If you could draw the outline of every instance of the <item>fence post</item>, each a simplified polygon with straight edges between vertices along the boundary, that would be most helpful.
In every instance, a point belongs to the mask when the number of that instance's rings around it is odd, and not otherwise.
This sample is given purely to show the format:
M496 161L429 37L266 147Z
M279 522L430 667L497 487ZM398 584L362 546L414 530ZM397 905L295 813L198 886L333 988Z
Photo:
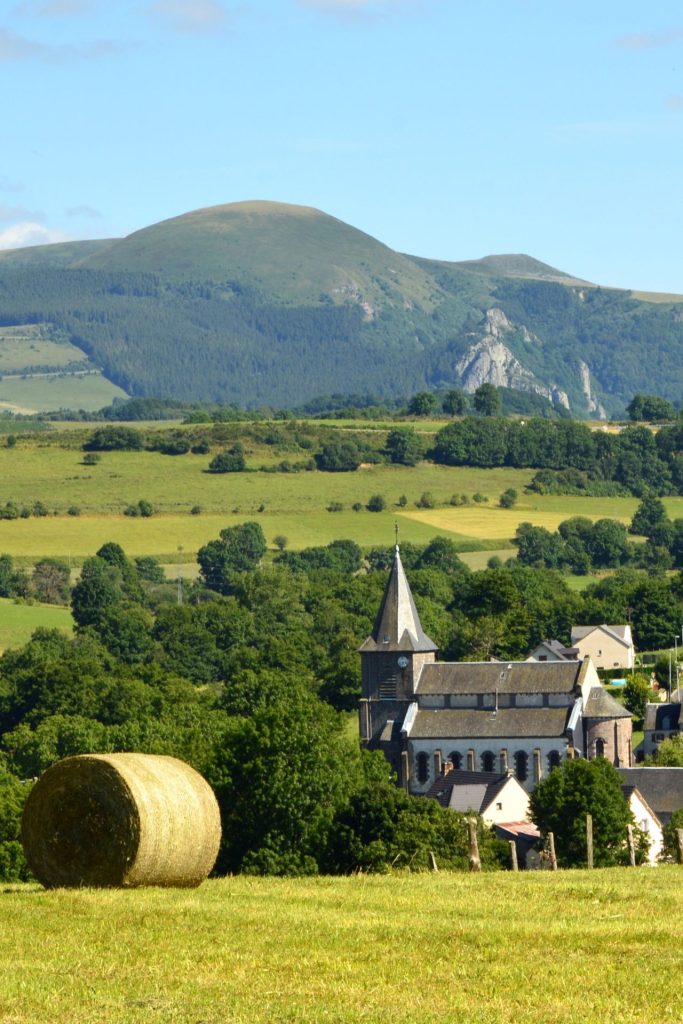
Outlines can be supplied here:
M481 869L481 862L479 854L477 835L477 824L475 819L469 818L468 821L469 845L469 869L473 872L479 872Z
M512 868L513 872L517 872L519 870L517 852L516 844L514 840L509 840L509 843L511 859Z
M434 853L430 849L429 854L429 859L431 871L435 873L439 871L438 866Z
M586 814L586 832L587 854L587 867L591 869L594 867L593 850L593 823L591 814Z
M558 867L556 854L554 833L549 831L548 836L549 853L550 857L551 870L557 871Z
M678 862L683 865L683 829L676 829L676 834L678 850Z

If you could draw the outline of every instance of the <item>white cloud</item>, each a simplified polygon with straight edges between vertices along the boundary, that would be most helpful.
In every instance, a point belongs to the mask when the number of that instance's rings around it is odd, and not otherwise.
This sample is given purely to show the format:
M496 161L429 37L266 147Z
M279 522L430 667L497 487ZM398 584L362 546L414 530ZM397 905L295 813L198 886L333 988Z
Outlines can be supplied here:
M46 17L51 18L75 16L87 13L91 8L90 0L24 0L13 9L13 15L23 17Z
M49 229L36 222L27 221L15 224L0 232L0 249L8 249L70 241L70 236L60 231Z
M621 36L616 39L616 44L619 48L642 50L665 47L683 41L683 28L674 27L658 32L644 32Z
M197 33L208 32L225 27L228 22L228 13L224 6L216 0L157 0L147 8L150 15L160 20L176 31L184 33Z
M6 222L20 220L24 220L39 221L43 219L43 214L39 212L31 211L22 206L11 206L0 203L0 221Z
M61 44L57 45L40 43L9 31L0 29L0 62L35 60L46 63L64 63L76 60L97 58L120 53L126 48L124 44L113 40L97 40L78 46Z
M423 0L298 0L298 5L351 20L370 19L397 13L408 8L420 6Z
M72 218L78 218L97 219L102 217L102 213L93 207L86 204L83 204L68 208L65 212L67 217Z

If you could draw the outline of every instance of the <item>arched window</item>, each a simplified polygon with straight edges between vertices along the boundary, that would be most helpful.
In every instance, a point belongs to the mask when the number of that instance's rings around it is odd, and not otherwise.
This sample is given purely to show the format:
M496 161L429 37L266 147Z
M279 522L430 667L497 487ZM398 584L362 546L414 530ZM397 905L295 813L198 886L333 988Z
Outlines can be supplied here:
M549 770L552 770L553 768L560 767L561 761L560 753L556 750L552 750L548 755L548 762Z
M462 766L462 754L457 751L450 751L449 758L455 770L461 770Z
M515 772L517 779L521 782L526 781L528 774L528 754L523 751L517 751L514 756L515 766Z
M485 751L481 756L482 771L487 772L495 772L495 756L493 752L489 751Z
M597 738L595 746L595 757L605 757L605 741L601 738Z
M420 784L425 784L429 779L429 759L428 754L424 752L419 752L416 760L417 768L417 779Z

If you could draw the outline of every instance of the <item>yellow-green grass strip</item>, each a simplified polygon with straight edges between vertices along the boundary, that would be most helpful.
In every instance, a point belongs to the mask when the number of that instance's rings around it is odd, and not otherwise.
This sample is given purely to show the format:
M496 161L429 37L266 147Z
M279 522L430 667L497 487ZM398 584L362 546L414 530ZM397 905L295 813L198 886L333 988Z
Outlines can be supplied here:
M674 979L680 963L679 889L681 868L673 867L517 874L367 876L289 880L240 877L210 882L195 891L43 891L27 887L9 887L0 895L3 926L0 932L0 1001L2 1019L13 1024L129 1023L163 1020L177 1024L272 1024L278 1022L305 1024L450 1024L459 1020L480 1024L599 1024L616 1019L622 1024L681 1019Z

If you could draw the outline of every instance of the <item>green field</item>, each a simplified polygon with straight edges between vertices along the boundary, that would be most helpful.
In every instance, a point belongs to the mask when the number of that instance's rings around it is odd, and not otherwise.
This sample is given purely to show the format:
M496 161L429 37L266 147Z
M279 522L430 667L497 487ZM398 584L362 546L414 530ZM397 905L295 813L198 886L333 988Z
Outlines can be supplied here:
M9 1024L134 1024L157 1021L179 1024L321 1024L453 1024L456 1020L481 1024L604 1024L607 1020L628 1024L682 1019L676 985L682 937L678 909L680 867L526 874L365 876L290 880L239 877L209 882L196 891L44 891L28 886L6 887L0 898L0 1020Z
M6 377L0 381L0 408L23 413L43 412L59 408L97 410L111 403L115 397L124 398L128 397L124 391L109 381L101 373L89 373L84 375L60 374L52 376Z
M28 642L34 630L41 627L58 629L71 633L74 624L69 609L52 605L15 603L7 599L0 599L0 652L8 648L22 646Z

